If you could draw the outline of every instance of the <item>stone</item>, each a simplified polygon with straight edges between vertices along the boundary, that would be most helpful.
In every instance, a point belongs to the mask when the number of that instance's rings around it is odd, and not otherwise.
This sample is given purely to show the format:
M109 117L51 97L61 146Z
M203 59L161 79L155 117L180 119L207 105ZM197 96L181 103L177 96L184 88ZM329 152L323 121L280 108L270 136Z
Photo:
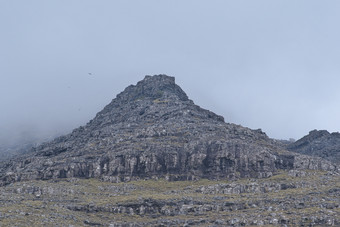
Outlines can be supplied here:
M340 165L340 133L338 132L330 133L325 130L315 130L308 132L310 133L297 141L288 145L287 148L290 151L296 152L302 154L320 157Z

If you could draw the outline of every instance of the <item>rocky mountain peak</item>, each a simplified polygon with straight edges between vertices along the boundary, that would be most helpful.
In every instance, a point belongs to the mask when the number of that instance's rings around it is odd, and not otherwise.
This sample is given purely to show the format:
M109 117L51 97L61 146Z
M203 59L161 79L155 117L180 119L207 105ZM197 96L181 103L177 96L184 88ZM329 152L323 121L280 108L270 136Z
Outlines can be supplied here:
M307 137L308 137L311 139L321 138L320 137L331 135L330 134L327 130L319 130L313 129L315 130L310 131Z
M92 131L95 128L100 128L104 125L116 124L120 123L125 124L136 124L151 123L155 124L163 121L171 119L177 122L186 119L189 121L193 119L210 120L215 120L224 122L224 118L210 111L202 109L189 99L185 92L175 83L175 78L162 74L159 75L147 76L135 85L130 85L106 106L103 110L99 112L93 120L89 122L88 126L90 126Z
M117 99L123 101L128 102L145 99L153 99L151 100L160 99L171 99L185 101L189 101L188 97L184 91L175 83L175 78L173 77L162 74L158 75L151 76L147 75L144 79L140 81L135 85L131 85L126 88L123 92L117 95Z
M21 180L67 178L75 177L86 178L99 178L106 181L116 182L134 179L163 177L176 180L207 178L217 179L222 178L228 178L232 179L250 177L262 178L271 176L275 172L281 169L314 169L335 170L335 166L327 162L310 157L306 157L283 150L279 147L260 130L254 130L225 122L223 117L195 105L175 82L175 78L164 75L146 76L146 77L135 85L130 85L114 99L85 126L77 128L71 133L39 146L26 154L0 165L0 186Z

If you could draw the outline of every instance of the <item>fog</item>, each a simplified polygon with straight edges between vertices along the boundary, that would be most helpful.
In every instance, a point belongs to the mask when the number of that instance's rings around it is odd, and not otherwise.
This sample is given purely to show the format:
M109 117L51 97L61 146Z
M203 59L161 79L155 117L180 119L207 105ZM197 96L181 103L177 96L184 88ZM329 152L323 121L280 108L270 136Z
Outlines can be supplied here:
M256 129L260 128L271 137L280 139L299 138L313 129L325 129L333 132L340 130L340 88L340 33L338 29L340 2L335 0L324 1L306 0L285 0L201 1L197 0L185 1L174 0L168 1L134 1L84 0L26 1L0 1L0 104L0 140L2 144L17 142L25 138L46 138L70 132L74 128L86 123L128 85L135 84L146 75L165 74L176 77L176 81L195 103L224 117L226 121Z

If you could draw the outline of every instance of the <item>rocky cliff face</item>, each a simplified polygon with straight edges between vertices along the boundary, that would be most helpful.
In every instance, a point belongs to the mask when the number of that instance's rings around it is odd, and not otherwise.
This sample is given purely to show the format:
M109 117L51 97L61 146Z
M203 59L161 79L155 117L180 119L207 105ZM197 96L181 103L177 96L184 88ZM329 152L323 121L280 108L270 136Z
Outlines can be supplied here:
M337 132L331 133L325 130L313 130L307 135L294 143L287 146L287 149L291 151L307 155L321 157L332 162L340 164L340 133Z
M217 115L194 104L176 83L174 78L164 75L146 76L146 77L135 85L129 86L101 111L86 125L76 129L71 133L32 149L28 154L5 163L0 166L0 185L23 180L78 177L85 178L100 178L107 181L116 182L142 178L153 178L164 177L171 180L182 179L213 178L213 179L226 178L254 177L259 178L271 176L276 171L282 169L312 169L335 170L336 166L322 159L296 154L283 150L260 130L252 130L237 125L225 123L223 117Z

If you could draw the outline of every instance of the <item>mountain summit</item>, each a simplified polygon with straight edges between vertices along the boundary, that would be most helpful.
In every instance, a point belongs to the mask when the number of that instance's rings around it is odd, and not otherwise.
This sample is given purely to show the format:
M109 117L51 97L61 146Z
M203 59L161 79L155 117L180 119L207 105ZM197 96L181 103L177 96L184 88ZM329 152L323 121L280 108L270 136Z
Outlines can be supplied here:
M189 101L188 97L184 91L175 83L175 78L170 76L162 75L158 75L154 76L145 76L144 80L137 83L137 85L131 85L128 87L121 93L117 97L118 100L133 101L143 98L149 98L153 99L161 98L174 99L184 101Z
M0 167L0 185L23 180L78 177L85 178L99 178L106 181L116 182L142 178L153 178L164 177L171 180L177 180L207 178L229 178L233 179L243 177L267 177L281 169L314 169L335 170L335 165L321 159L292 153L284 150L278 146L260 130L254 130L233 124L225 123L223 117L197 106L175 82L175 78L164 75L147 76L135 85L130 85L114 99L88 123L84 126L76 129L71 133L34 148L26 154L4 163Z

